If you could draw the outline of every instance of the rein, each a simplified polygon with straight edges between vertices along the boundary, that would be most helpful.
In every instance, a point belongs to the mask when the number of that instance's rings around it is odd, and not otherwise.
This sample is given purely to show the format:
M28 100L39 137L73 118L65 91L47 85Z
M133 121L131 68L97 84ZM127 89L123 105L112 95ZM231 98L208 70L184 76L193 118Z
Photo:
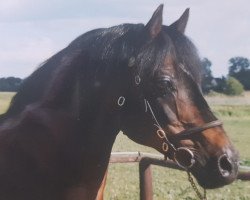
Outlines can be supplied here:
M220 120L216 120L205 124L202 126L195 127L182 131L175 136L178 140L189 139L191 138L196 134L208 129L213 128L217 126L219 126L223 124Z

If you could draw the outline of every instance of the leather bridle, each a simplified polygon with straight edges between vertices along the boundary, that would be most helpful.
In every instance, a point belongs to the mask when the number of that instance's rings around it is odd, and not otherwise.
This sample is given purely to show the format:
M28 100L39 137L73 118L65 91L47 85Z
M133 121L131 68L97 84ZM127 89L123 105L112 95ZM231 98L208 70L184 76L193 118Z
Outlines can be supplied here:
M198 126L186 129L176 134L172 134L171 136L167 135L166 133L160 124L154 111L149 101L145 98L144 97L145 105L145 112L149 111L154 121L154 124L156 128L157 128L156 133L161 140L163 140L162 146L162 150L165 154L166 158L170 157L168 156L170 149L172 152L173 158L170 158L171 159L175 161L179 166L187 170L191 168L195 163L195 162L193 151L186 147L176 147L171 141L178 141L183 140L191 139L196 135L208 129L223 125L221 124L223 123L219 120L212 121L201 126ZM117 103L121 108L125 103L126 99L122 96L121 95L118 99ZM182 162L179 158L179 157L183 157L184 156L183 155L191 159L188 163L186 163ZM141 80L140 76L136 74L135 79L135 83L137 86L140 84ZM170 141L169 137L172 140Z
M160 124L154 111L150 103L147 99L148 98L143 98L145 102L145 108L146 106L145 113L149 110L151 114L154 121L154 125L155 125L157 129L156 133L161 140L163 140L162 147L162 151L165 152L165 156L169 159L168 153L170 149L171 149L174 156L173 159L180 167L187 169L189 169L194 165L195 161L193 152L188 148L186 147L178 147L178 148L170 141L177 141L191 139L198 134L200 134L202 131L222 125L222 122L219 120L212 121L204 124L205 125L199 126L198 126L186 129L176 134L167 135L166 133ZM181 154L190 158L189 164L185 164L181 162L178 158L178 154ZM131 57L129 60L128 65L129 68L133 68L135 67L136 59L135 57ZM136 86L139 86L141 82L141 78L139 74L137 72L134 76L134 79ZM118 100L118 104L119 106L123 106L125 102L125 97L121 96ZM182 64L181 63L180 66L183 70L184 68Z
M178 141L191 139L198 134L200 134L202 131L222 125L222 122L219 120L212 121L204 124L203 125L190 128L184 130L176 134L169 136L166 133L160 124L154 111L149 101L145 98L144 98L146 110L144 111L146 112L149 110L151 114L154 121L154 125L157 127L156 134L157 134L159 138L163 140L162 147L162 151L165 152L165 157L168 158L169 150L172 149L173 155L173 159L176 163L179 166L183 168L187 171L188 177L188 179L197 195L201 200L206 198L206 192L205 188L203 196L198 189L190 173L190 169L194 166L195 162L196 162L194 154L190 148L186 147L177 147L170 141L168 137L171 137L171 140ZM136 61L135 57L131 57L129 60L128 65L130 67L134 67ZM117 104L122 107L124 105L125 101L125 97L121 96L118 100ZM134 79L137 86L140 84L141 80L140 76L137 74ZM188 158L185 162L181 159L184 157Z

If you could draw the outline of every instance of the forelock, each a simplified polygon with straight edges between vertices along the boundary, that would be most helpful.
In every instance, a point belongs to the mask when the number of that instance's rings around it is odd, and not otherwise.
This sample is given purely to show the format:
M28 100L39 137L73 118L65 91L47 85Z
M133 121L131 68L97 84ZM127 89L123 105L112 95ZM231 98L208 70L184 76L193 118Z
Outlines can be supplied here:
M176 61L180 67L181 65L180 71L187 72L199 85L201 81L201 61L196 48L190 39L183 34L177 31L171 29L165 25L164 30L170 37L175 47Z
M173 52L173 44L170 37L166 34L163 32L161 32L158 37L147 42L143 45L139 52L137 56L137 63L138 69L137 67L138 73L142 76L154 76L163 66L165 59L167 55L171 55Z

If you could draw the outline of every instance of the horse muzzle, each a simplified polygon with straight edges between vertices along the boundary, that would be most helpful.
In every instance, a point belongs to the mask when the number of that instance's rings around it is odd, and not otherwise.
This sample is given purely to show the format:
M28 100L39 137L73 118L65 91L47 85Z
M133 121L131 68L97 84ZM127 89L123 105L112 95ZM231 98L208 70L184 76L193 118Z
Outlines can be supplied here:
M200 185L204 188L211 189L221 187L223 186L231 183L237 178L239 165L238 159L238 155L235 153L236 154L228 153L222 153L219 155L209 159L204 166L199 165L199 161L196 161L194 165L190 170L197 180Z

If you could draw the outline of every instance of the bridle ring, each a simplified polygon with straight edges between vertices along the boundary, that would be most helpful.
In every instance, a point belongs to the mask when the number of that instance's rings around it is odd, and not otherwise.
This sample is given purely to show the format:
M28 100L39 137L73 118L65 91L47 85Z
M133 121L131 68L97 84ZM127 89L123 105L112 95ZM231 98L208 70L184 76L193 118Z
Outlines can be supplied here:
M120 106L123 106L125 102L125 97L121 96L118 98L117 104Z
M162 145L162 150L165 152L167 152L169 148L167 143L164 142Z
M135 81L136 85L139 85L141 81L141 79L139 75L135 76Z
M157 130L157 135L162 139L166 138L166 134L165 134L164 130L160 129Z
M195 163L195 160L193 152L189 149L184 147L181 147L177 148L177 149L174 154L174 159L177 164L181 167L186 169L190 169ZM181 152L187 153L187 155L185 157L189 156L190 156L190 163L188 164L181 161L182 160L178 158L178 153L180 153ZM183 158L184 156L182 154Z

